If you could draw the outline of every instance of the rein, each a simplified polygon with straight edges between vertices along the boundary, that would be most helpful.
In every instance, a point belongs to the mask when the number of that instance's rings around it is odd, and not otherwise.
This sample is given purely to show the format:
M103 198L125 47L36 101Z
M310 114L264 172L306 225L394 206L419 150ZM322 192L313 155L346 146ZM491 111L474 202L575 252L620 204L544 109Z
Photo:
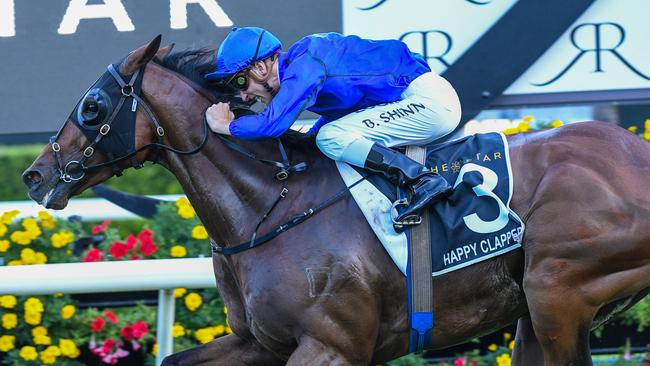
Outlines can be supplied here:
M250 241L242 243L232 247L224 247L211 243L212 251L213 254L219 254L227 256L239 253L259 246L270 241L279 235L300 224L340 199L349 194L352 188L368 178L368 175L362 177L349 186L347 186L338 192L329 197L314 207L294 216L274 230L256 239L257 230L277 205L281 199L285 197L288 192L285 186L278 197L269 210L262 218L256 227L254 232Z

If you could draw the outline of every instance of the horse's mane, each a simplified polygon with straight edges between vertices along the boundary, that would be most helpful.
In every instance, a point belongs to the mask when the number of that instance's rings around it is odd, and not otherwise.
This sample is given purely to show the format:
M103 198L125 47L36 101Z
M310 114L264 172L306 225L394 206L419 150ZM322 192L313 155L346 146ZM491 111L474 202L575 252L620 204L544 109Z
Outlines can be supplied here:
M231 102L231 106L235 105L240 108L239 115L250 114L249 105L242 101L238 94L228 87L222 84L205 80L204 75L214 70L216 50L211 48L199 48L195 49L189 49L177 52L171 52L165 56L162 60L156 58L152 61L170 70L179 73L199 86L211 92L217 100L227 100ZM317 150L315 143L314 135L310 135L292 130L290 130L281 136L281 140L289 147L296 150L310 152L308 151Z

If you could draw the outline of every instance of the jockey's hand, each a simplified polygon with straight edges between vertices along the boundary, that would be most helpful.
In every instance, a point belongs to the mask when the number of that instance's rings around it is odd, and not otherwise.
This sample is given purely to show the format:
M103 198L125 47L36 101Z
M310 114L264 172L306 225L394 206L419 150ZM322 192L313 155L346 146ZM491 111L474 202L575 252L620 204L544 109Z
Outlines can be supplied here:
M234 119L234 115L231 111L228 103L222 103L220 102L209 107L206 112L206 117L208 124L210 128L213 132L223 134L230 135L229 126L230 122Z

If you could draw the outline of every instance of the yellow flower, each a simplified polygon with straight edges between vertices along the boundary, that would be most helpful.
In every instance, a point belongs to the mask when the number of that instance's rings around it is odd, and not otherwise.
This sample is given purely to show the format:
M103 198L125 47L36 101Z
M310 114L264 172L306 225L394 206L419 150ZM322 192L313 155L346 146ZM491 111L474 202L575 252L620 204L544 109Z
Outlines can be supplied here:
M46 211L38 211L38 216L41 221L42 226L48 229L52 229L56 227L56 222L54 218Z
M60 313L61 313L61 317L64 319L69 319L73 317L75 313L76 309L74 305L66 305L64 306L63 306Z
M34 264L46 264L48 259L46 255L44 253L40 252L37 252L35 253Z
M562 126L564 123L560 120L555 120L551 121L551 126L552 128L556 128Z
M529 116L531 115L523 117L522 121L529 123L535 120L534 116Z
M56 346L49 346L49 347L40 353L40 357L41 361L45 364L54 364L56 361L57 357L61 355L61 353L60 349Z
M208 234L204 226L202 225L196 225L192 230L192 238L197 239L206 239L208 238Z
M507 341L511 339L512 338L512 334L507 332L506 331L503 335L504 340Z
M42 319L42 314L39 312L25 312L24 317L25 322L30 325L39 325Z
M176 288L174 291L174 297L177 298L183 297L186 293L188 291L184 288Z
M8 230L5 224L0 223L0 237L4 236L6 234Z
M32 361L37 359L38 355L35 347L31 346L25 346L20 349L19 356L22 358L27 361Z
M31 217L29 217L22 220L21 224L26 230L32 229L36 227L38 227L37 221L33 218Z
M12 260L8 262L8 266L18 266L23 264L22 261L18 260Z
M508 128L502 131L504 135L510 135L515 134L519 132L518 128Z
M14 341L15 343L15 336L9 335L2 335L4 336L0 336L0 352L8 352L15 348Z
M180 337L185 335L186 334L185 329L181 324L177 323L175 323L172 328L172 334L174 338Z
M491 344L488 346L488 350L492 352L496 351L498 347L496 344Z
M7 240L0 240L0 253L6 252L10 247L10 242Z
M231 330L230 326L227 326L226 328L226 332L227 334L231 334L232 332L232 328Z
M187 308L192 312L197 310L202 304L202 298L198 293L194 292L192 292L185 297L184 302Z
M39 298L31 297L26 300L24 304L24 308L26 312L37 312L42 313L44 310L43 304Z
M190 219L194 217L195 217L196 213L194 209L191 205L185 205L178 207L177 211L179 216L184 219Z
M520 132L528 132L530 129L531 128L529 123L525 121L523 121L518 124L517 129Z
M212 329L208 328L200 328L202 329L198 329L195 333L195 338L202 344L208 343L208 342L212 341L215 337L213 333Z
M63 338L59 340L59 348L61 352L61 354L67 357L72 359L77 358L80 354L80 352L76 345L74 341L70 339L63 339Z
M498 366L510 366L511 364L511 358L509 354L505 353L497 357L496 360Z
M158 351L158 345L159 344L155 343L152 348L152 353L155 357L157 355Z
M51 337L50 337L46 335L40 335L38 336L34 336L33 338L34 344L39 345L51 345Z
M72 232L64 230L60 230L59 232L53 234L50 239L53 247L57 248L61 248L64 247L70 243L73 242L74 236Z
M638 129L638 127L633 125L634 126L630 126L626 129L629 131L633 133L636 133Z
M20 255L21 261L25 264L34 264L36 260L35 254L37 253L32 249L30 248L26 248L21 250L21 254Z
M186 197L181 197L176 201L175 205L179 208L186 205L192 205Z
M17 326L18 322L18 318L16 314L11 313L7 313L2 315L2 327L9 330L14 328Z
M31 333L33 337L40 336L45 336L48 334L48 330L44 327L42 326L38 326L34 328L33 328L31 332Z
M17 300L15 296L10 295L6 295L4 296L0 296L0 306L4 308L8 308L9 309L14 308L17 303Z
M226 327L223 325L218 325L211 328L213 332L213 334L217 337L223 335L226 331Z
M513 340L509 342L508 347L511 350L513 350L515 345L515 341Z
M228 314L228 309L225 305L223 309L224 314Z
M33 239L32 238L26 231L15 231L10 235L10 239L14 242L21 245L29 245Z
M173 257L184 257L187 255L187 251L185 247L181 245L176 245L172 247L170 251L170 255Z
M22 225L25 230L27 234L32 240L38 238L42 233L42 232L38 225L37 221L33 218L29 217L31 218L27 218L22 221Z
M0 216L0 222L3 224L8 225L12 224L14 218L20 214L20 211L16 210L5 212Z

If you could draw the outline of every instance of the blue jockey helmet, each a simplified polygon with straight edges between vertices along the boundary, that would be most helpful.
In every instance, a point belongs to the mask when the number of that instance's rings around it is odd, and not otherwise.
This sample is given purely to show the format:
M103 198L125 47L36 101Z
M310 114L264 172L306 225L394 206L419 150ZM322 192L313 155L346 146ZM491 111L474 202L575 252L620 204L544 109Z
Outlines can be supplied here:
M236 73L253 65L256 61L264 59L272 55L282 47L280 40L268 31L258 27L242 27L240 28L234 27L219 47L216 59L216 64L217 70L211 73L206 74L205 78L209 80L217 80L226 78Z

